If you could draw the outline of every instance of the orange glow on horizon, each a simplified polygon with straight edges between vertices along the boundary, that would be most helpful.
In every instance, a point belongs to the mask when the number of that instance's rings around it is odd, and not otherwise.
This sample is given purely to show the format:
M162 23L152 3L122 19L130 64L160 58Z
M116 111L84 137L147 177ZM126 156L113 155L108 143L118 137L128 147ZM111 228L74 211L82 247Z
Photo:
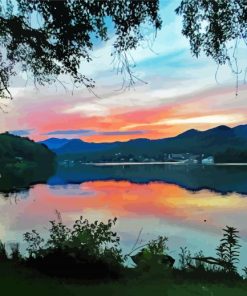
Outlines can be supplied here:
M105 114L94 114L79 112L70 113L66 112L70 107L78 103L80 99L74 99L70 102L57 97L49 100L41 101L34 101L31 105L17 104L16 111L5 116L6 126L9 126L9 130L27 129L31 129L30 138L37 141L51 137L70 138L79 138L88 142L103 142L126 141L138 138L144 138L155 139L172 137L192 128L200 130L205 130L223 124L230 126L235 126L241 124L246 124L247 113L247 109L240 105L235 104L233 108L231 100L222 98L223 95L227 96L233 89L224 89L212 92L206 91L201 94L195 95L188 98L167 102L159 103L159 105L149 106L130 106L115 108L117 107L109 107ZM46 133L57 131L65 131L68 130L87 130L92 131L91 133L68 135L66 133L62 135L49 135ZM221 98L216 100L216 95Z

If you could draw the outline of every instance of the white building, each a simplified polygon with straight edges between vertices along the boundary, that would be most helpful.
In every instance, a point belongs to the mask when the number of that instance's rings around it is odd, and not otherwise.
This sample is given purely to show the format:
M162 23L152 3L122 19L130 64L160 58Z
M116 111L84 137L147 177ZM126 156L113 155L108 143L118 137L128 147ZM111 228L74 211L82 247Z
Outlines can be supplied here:
M213 156L209 156L209 157L202 159L202 164L214 164L214 157Z

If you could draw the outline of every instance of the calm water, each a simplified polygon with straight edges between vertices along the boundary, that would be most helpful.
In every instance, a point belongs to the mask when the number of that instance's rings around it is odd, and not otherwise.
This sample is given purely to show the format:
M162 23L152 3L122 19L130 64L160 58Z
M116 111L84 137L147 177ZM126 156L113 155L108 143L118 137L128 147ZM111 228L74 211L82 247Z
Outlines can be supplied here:
M4 242L22 241L22 234L34 228L46 234L49 220L54 219L56 210L61 212L63 221L69 225L81 215L92 220L105 220L118 216L118 222L116 230L120 233L123 247L126 252L130 250L134 244L140 230L142 229L142 243L161 234L169 237L170 254L177 258L180 246L186 246L193 252L203 250L206 255L214 255L214 250L221 236L221 229L226 225L237 227L240 231L242 248L241 253L241 266L247 265L247 166L198 166L170 165L102 166L83 165L75 167L59 167L55 175L48 180L46 184L37 184L25 191L10 194L6 197L0 193L0 237Z

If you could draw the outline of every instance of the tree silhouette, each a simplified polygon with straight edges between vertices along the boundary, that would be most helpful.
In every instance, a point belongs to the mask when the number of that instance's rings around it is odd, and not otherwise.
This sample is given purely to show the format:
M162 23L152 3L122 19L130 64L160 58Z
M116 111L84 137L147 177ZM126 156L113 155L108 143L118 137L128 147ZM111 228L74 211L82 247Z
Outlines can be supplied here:
M237 78L236 85L236 95L238 91L238 76L242 71L238 65L237 50L239 42L242 41L247 45L247 0L182 0L176 11L177 15L182 15L183 19L183 27L182 32L189 40L192 54L197 57L202 53L206 54L206 56L211 57L218 65L222 65L228 63ZM245 75L247 72L245 69Z
M136 48L145 37L145 33L142 29L143 25L150 25L154 28L155 32L160 29L162 24L159 14L159 0L66 0L60 1L44 0L0 0L0 98L13 98L9 92L10 78L16 74L15 70L31 73L35 84L43 85L47 83L60 82L59 76L63 73L70 76L74 85L84 85L91 90L94 86L94 81L80 72L80 64L82 60L89 62L92 60L92 53L95 47L95 40L106 41L115 34L112 51L116 64L117 70L128 80L128 85L132 86L137 78L131 69L129 51ZM183 28L182 33L189 39L192 54L198 57L202 52L215 60L218 65L228 63L233 71L237 76L237 84L236 88L238 92L238 76L241 72L236 56L236 52L240 39L247 43L247 0L182 0L175 12L183 17ZM229 44L232 40L235 44L230 52ZM109 22L113 25L114 30L110 30Z
M94 86L94 81L80 72L80 65L81 59L88 62L92 60L91 54L94 48L95 40L107 41L111 35L108 24L110 20L114 26L114 33L116 37L113 46L112 55L116 57L118 62L118 71L129 74L129 83L133 84L135 78L130 68L128 51L136 48L144 36L141 26L147 24L153 26L155 30L161 29L161 22L158 12L159 0L140 0L136 1L124 0L65 0L61 1L25 0L0 0L0 97L9 98L11 94L8 89L10 76L15 75L14 68L19 64L19 70L32 74L35 84L43 85L57 81L60 74L68 74L75 85L83 84L90 89Z

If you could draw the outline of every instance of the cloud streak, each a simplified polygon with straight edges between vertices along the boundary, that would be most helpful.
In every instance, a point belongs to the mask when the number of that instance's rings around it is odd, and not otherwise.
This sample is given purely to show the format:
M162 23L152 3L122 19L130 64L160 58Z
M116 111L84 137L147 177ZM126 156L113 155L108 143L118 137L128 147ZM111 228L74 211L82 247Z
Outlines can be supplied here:
M35 129L24 129L22 130L10 130L9 133L13 135L20 136L27 136L31 134L34 130Z
M90 136L94 135L111 136L116 136L125 135L123 136L132 135L138 135L145 134L146 131L145 130L141 130L121 131L105 131L87 130L80 129L76 130L56 130L47 132L42 134L44 136ZM25 133L25 131L15 131L20 133L22 132Z
M97 134L100 135L104 135L108 136L117 135L138 135L145 134L145 131L143 130L136 130L132 131L117 131L101 132Z
M47 136L52 135L80 135L91 134L95 132L93 130L89 130L79 129L77 130L58 130L52 131L45 133L42 134L45 135L49 135Z

